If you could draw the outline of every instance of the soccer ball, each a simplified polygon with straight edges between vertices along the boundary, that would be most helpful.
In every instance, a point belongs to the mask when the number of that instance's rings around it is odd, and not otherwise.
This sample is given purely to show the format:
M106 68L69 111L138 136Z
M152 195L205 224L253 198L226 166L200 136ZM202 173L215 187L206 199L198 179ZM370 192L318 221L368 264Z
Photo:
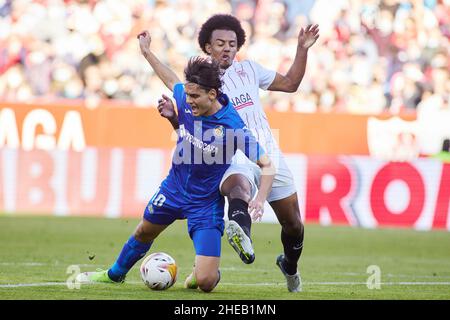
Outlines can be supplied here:
M146 286L153 290L164 290L169 288L176 282L177 278L177 266L175 260L169 255L165 253L161 252L151 254L144 259L141 265L140 270L141 277Z

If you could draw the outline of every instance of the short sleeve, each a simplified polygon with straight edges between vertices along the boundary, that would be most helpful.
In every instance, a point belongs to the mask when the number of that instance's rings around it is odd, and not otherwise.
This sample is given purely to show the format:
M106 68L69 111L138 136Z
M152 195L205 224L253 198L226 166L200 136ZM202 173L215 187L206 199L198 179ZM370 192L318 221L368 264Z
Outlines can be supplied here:
M276 72L272 70L267 69L263 67L258 63L253 61L250 61L251 65L252 65L256 72L259 84L259 88L264 89L262 90L267 90L274 80L276 75Z
M184 89L184 85L182 83L178 83L174 85L173 94L173 98L175 99L177 107L178 112L178 116L179 115L183 113L179 111L182 110L183 110L184 113L184 107L186 103L186 94Z

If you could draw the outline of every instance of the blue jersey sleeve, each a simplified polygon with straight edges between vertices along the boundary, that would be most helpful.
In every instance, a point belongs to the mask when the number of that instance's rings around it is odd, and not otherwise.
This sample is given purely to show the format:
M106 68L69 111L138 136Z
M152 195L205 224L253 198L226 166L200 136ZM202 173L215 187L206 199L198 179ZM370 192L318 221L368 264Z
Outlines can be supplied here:
M178 116L179 116L184 113L184 109L187 104L186 99L186 94L184 89L184 85L182 83L178 83L174 85L173 96L174 100L175 98L176 103Z

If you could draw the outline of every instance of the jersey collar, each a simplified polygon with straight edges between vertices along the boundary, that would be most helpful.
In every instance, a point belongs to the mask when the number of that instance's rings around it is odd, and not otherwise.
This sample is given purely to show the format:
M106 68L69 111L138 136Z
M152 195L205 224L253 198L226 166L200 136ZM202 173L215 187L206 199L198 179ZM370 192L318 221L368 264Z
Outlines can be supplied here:
M220 119L227 113L228 109L231 106L230 101L227 95L223 93L218 97L218 101L221 103L222 107L221 109L214 114L209 116L201 116L197 118L204 119Z

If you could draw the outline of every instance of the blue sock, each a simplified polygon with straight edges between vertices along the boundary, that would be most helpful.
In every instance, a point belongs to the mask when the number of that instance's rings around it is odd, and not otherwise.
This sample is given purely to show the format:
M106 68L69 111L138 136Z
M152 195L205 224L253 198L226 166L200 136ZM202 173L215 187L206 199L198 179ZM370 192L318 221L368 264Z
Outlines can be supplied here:
M151 246L153 242L149 243L143 243L135 239L134 235L132 235L125 244L119 256L116 261L108 271L108 275L111 280L118 282L123 281L125 277L128 272L134 265L138 261L147 253Z

